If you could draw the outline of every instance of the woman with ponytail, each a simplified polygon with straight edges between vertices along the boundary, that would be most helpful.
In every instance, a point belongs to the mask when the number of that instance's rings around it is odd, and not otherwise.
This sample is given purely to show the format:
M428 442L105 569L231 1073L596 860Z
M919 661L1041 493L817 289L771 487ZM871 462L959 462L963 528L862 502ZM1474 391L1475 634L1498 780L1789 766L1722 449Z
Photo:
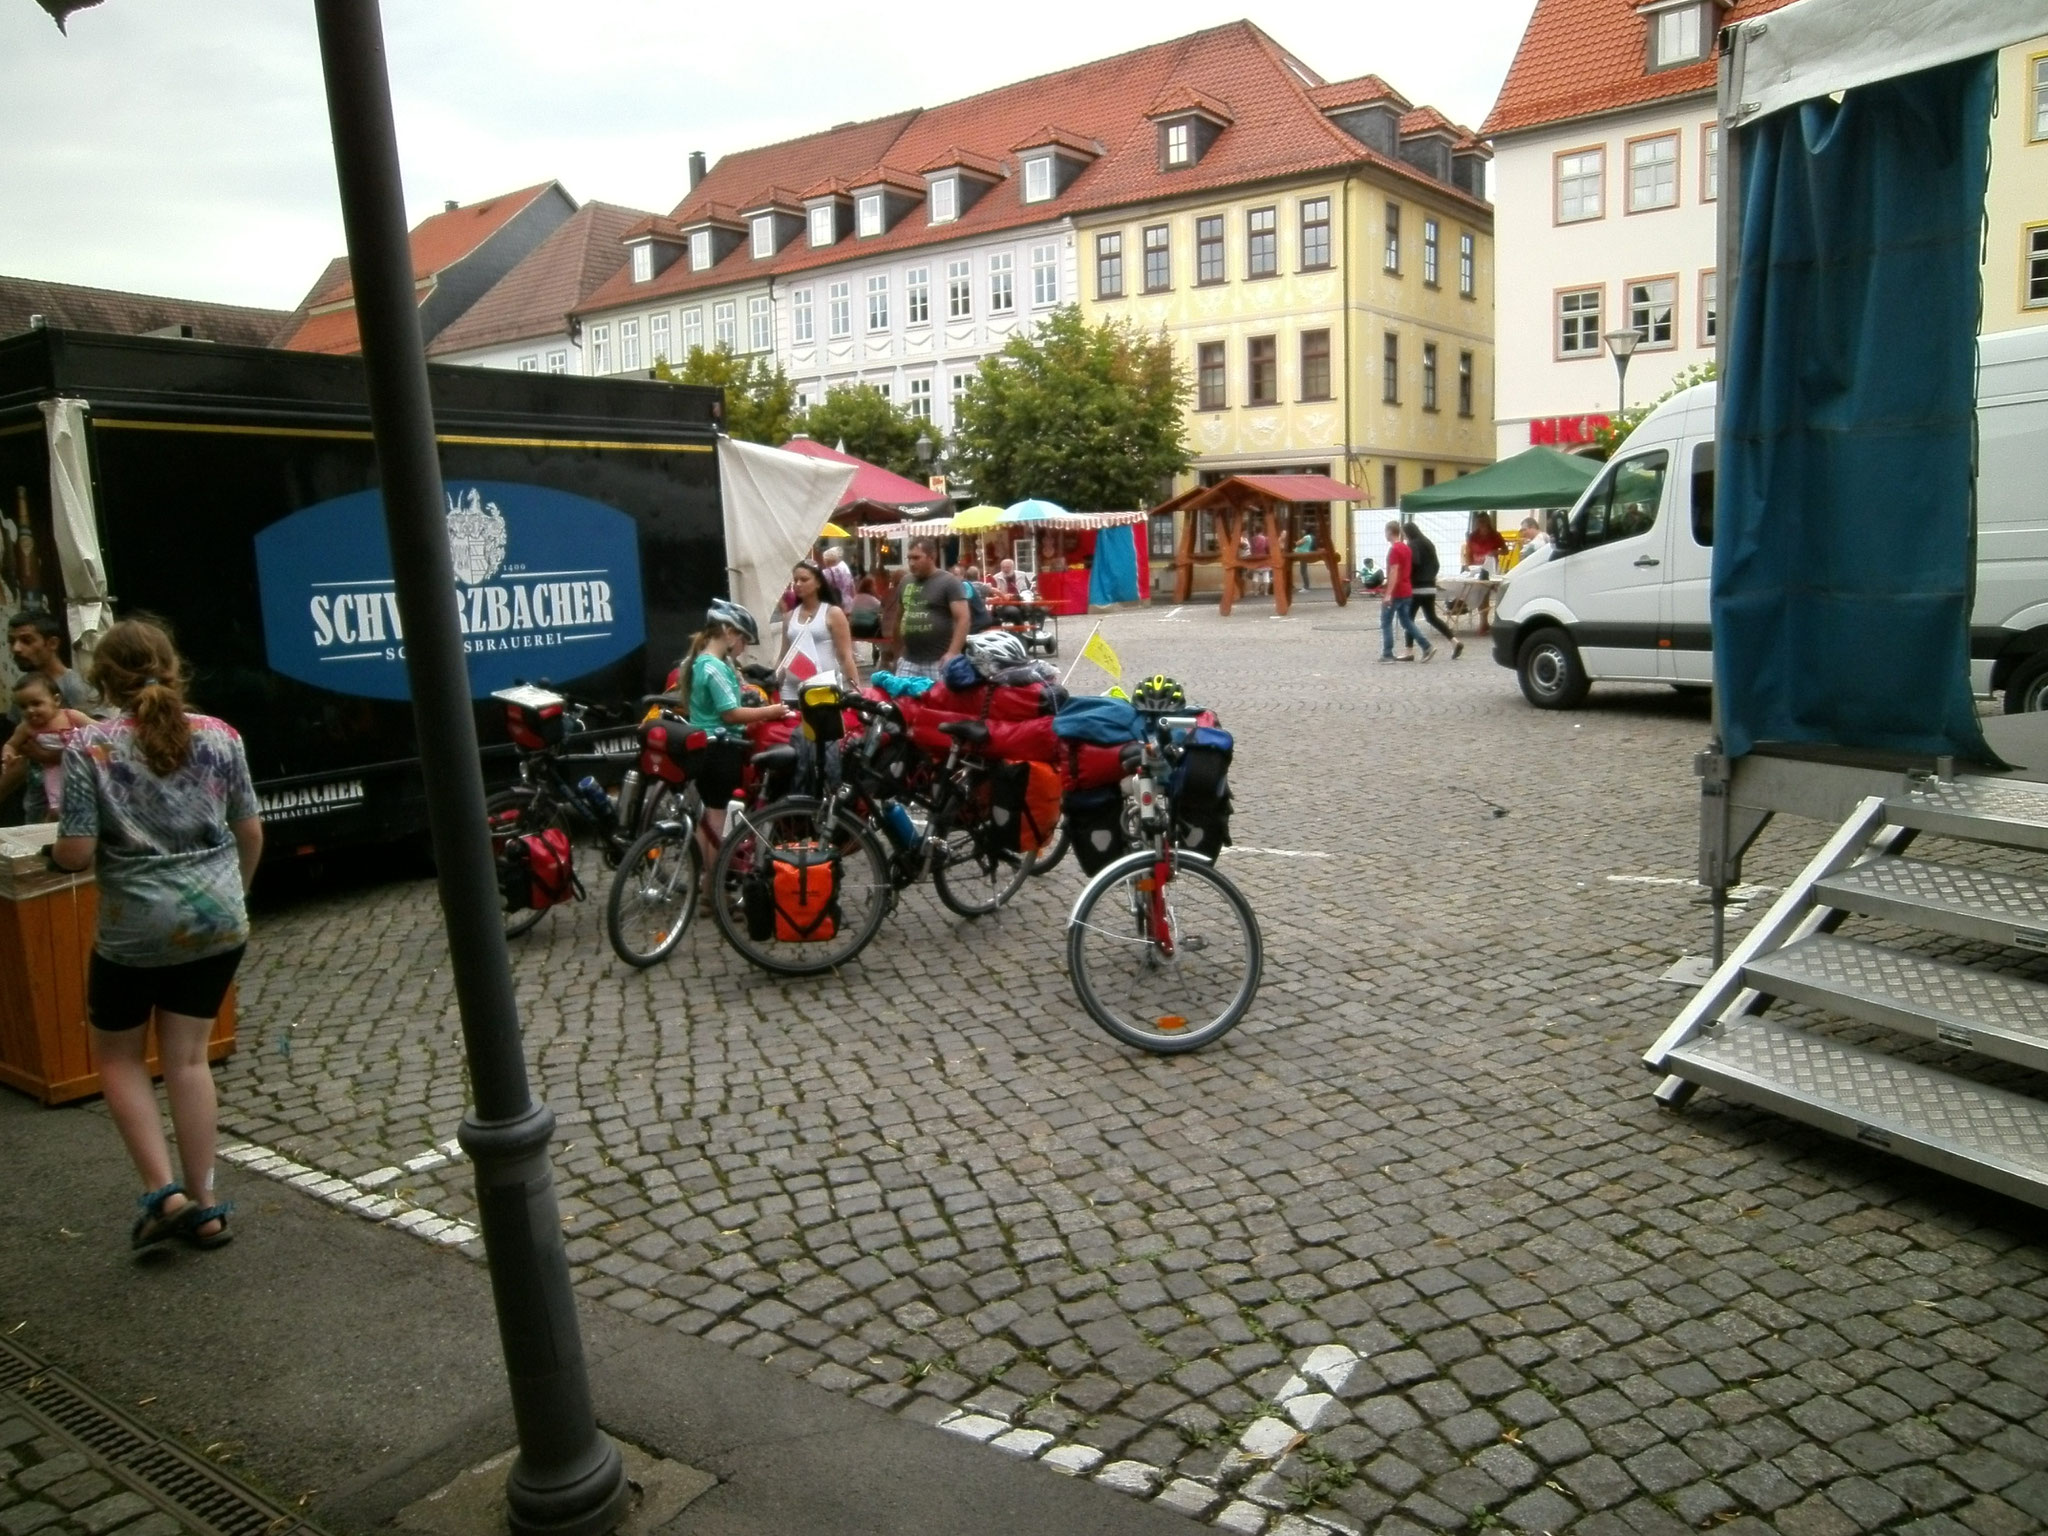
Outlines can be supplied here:
M130 618L111 627L96 646L90 674L103 699L121 713L73 733L65 752L62 810L53 857L65 869L95 869L99 897L97 931L88 980L88 1008L104 1097L145 1189L130 1240L139 1249L174 1236L204 1249L227 1243L230 1206L215 1201L212 1181L218 1117L206 1043L245 948L248 926L244 898L261 854L262 828L241 741L233 727L185 708L185 670L166 630L154 621ZM155 1089L145 1062L147 1026L152 1016L184 1181L173 1180Z

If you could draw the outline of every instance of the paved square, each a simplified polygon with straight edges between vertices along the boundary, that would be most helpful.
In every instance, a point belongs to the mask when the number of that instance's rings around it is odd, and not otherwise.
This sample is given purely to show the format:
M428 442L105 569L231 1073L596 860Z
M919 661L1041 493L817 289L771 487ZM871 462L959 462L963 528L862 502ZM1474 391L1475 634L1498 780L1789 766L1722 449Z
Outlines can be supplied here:
M1258 605L1117 614L1103 628L1132 674L1173 673L1237 735L1233 872L1262 915L1268 969L1253 1015L1224 1043L1189 1059L1142 1058L1098 1032L1075 1003L1061 967L1061 924L1081 877L1063 866L995 920L963 924L914 888L860 964L826 981L779 983L734 958L707 920L664 967L633 973L609 954L596 901L552 915L513 952L536 1087L561 1118L556 1160L579 1288L642 1318L703 1335L818 1383L1246 1533L1477 1528L1625 1533L1736 1525L1818 1536L1883 1528L2003 1536L2048 1522L2048 1260L2039 1213L1703 1092L1682 1117L1657 1111L1636 1058L1685 997L1658 975L1709 934L1691 886L1704 703L1655 688L1599 688L1578 713L1533 712L1477 641L1462 660L1378 666L1377 605L1314 602L1277 621ZM221 1072L226 1127L300 1163L462 1223L474 1217L466 1165L443 1152L464 1108L461 1053L431 884L415 880L301 901L261 920L243 981L244 1047ZM1750 856L1749 879L1781 886L1825 829L1786 821Z

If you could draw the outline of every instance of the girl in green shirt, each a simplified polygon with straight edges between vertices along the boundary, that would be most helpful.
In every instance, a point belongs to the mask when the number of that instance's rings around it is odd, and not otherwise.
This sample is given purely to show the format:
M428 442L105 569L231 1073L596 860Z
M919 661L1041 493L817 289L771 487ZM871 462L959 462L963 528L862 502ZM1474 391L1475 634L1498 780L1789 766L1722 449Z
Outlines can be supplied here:
M780 701L754 706L744 704L736 664L749 643L759 640L758 623L744 606L721 599L711 603L705 628L695 636L685 660L689 725L708 732L714 739L701 755L694 774L705 811L698 833L707 860L715 855L723 829L725 804L743 781L748 752L745 727L754 723L780 721L791 713Z

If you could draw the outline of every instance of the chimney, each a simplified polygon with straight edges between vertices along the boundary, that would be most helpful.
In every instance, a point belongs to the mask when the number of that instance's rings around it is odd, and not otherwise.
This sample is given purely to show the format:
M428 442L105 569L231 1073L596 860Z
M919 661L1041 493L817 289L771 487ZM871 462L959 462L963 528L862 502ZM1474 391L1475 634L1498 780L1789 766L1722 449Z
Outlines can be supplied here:
M701 151L692 151L688 157L689 177L689 189L694 191L705 175L707 167L705 154Z
M444 212L452 212L457 210L460 205L457 199L446 199L444 202Z

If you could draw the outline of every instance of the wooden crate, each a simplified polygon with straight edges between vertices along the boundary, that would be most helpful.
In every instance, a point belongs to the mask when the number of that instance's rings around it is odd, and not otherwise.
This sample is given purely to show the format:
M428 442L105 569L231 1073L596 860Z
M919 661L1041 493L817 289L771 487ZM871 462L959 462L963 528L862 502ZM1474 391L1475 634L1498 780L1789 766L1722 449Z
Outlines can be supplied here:
M100 1088L86 1014L86 978L95 932L97 892L90 874L59 874L49 871L42 852L54 834L53 825L40 828L0 828L0 1082L54 1105L98 1093ZM218 1061L232 1052L235 1042L235 993L230 991L209 1041L208 1058ZM153 1074L161 1072L153 1040L147 1061Z

